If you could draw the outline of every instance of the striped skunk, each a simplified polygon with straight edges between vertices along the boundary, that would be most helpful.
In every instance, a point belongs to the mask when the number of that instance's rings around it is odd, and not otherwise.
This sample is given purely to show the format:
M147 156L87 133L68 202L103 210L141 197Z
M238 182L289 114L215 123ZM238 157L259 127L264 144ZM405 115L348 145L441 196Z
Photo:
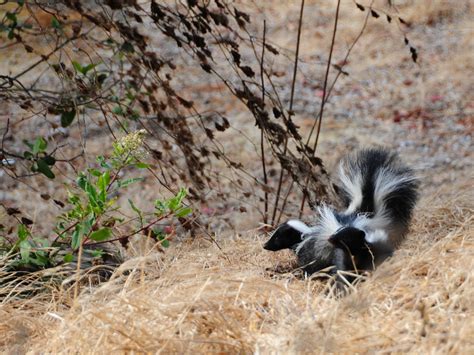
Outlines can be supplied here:
M418 181L413 171L402 163L397 154L381 148L371 148L358 151L341 158L334 183L335 189L345 209L341 212L325 205L318 208L317 224L311 227L298 220L290 220L278 226L264 246L266 250L275 251L288 248L295 252L299 266L309 275L332 266L330 274L335 274L339 271L355 271L372 270L384 260L391 255L404 239L407 233L413 210L418 198Z

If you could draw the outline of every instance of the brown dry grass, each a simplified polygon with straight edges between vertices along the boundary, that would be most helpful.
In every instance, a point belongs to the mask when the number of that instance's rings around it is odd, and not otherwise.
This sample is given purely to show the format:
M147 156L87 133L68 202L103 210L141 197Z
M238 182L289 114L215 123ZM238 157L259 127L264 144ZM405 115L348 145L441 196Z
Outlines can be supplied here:
M351 353L355 352L470 353L474 352L474 287L474 241L472 193L466 190L455 196L443 194L443 198L425 199L418 210L412 233L402 249L347 296L339 299L332 296L323 282L299 278L293 273L274 272L278 265L290 266L292 258L287 254L270 254L261 249L263 237L252 230L243 237L222 241L222 252L214 245L200 239L177 246L166 255L150 250L143 255L132 258L118 269L111 280L98 286L85 287L75 301L65 289L51 292L49 300L45 294L23 301L9 299L0 306L0 349L6 352L88 353L137 352L280 352Z

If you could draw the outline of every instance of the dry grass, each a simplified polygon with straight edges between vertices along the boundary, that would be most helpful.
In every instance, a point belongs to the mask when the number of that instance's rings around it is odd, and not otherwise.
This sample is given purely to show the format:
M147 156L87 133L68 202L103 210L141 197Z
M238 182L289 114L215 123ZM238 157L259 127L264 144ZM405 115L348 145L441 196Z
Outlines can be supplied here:
M0 306L0 350L7 352L98 352L103 353L135 351L142 352L298 352L361 352L472 353L474 328L473 302L474 298L474 247L472 194L463 190L459 197L445 197L423 201L418 211L412 234L402 249L349 295L340 299L331 296L324 282L297 278L293 273L280 274L274 271L281 264L288 266L292 259L289 254L270 254L260 248L264 237L253 231L240 238L223 242L222 251L203 240L182 244L165 254L151 251L127 261L114 275L113 279L96 287L86 287L75 301L66 290L41 294L28 300L9 299Z

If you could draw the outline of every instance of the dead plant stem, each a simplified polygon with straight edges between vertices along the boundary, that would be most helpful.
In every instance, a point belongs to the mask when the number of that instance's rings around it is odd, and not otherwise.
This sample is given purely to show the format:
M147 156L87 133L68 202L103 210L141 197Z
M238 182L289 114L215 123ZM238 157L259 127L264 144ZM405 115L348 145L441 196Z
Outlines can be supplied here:
M316 134L316 138L313 146L313 150L312 154L315 155L316 150L319 139L321 129L321 125L324 111L324 107L326 102L327 90L327 86L332 57L333 52L334 48L336 35L339 16L340 0L338 0L336 10L333 32L331 42L325 76L323 87L323 96L321 102L321 107L319 113L318 122L318 126ZM303 196L300 208L299 214L299 218L301 218L303 211L307 195L306 191L308 186L309 180L309 174L305 182L305 187L303 191Z
M293 105L295 87L298 64L300 42L302 25L303 21L303 17L304 7L305 0L302 0L300 10L299 17L297 38L293 74L291 90L290 98L289 111L288 119L291 120ZM277 192L274 205L271 224L274 225L280 197L283 180L284 173L284 169L282 166L280 173L278 184ZM286 137L283 151L283 155L285 155L287 151L288 147L288 137Z

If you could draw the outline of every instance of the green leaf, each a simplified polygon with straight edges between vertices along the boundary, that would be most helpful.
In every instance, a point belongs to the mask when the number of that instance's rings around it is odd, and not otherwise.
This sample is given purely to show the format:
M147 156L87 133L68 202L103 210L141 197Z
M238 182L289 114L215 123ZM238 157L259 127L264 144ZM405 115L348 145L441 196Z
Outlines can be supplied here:
M168 248L170 244L169 240L166 239L166 235L161 231L157 231L156 234L156 236L161 243L161 244L164 248Z
M88 196L90 203L94 205L95 206L99 206L98 201L98 195L97 191L94 186L90 184L86 184L85 189L86 193Z
M51 179L54 179L55 177L54 173L52 171L46 161L42 158L37 160L37 168L38 172L42 173L42 174Z
M179 206L179 202L177 198L175 197L168 199L165 203L167 207L167 209L171 211L175 211Z
M102 174L102 172L97 169L91 168L90 167L87 171L92 175L96 177L100 177Z
M82 65L75 61L72 61L72 64L74 68L76 71L77 72L81 73L83 72L83 68Z
M142 211L137 207L135 205L132 200L128 199L128 201L132 209L132 210L136 212L139 218L140 222L140 223L143 227L143 218Z
M73 261L73 255L69 253L65 255L64 256L63 260L65 263L69 263Z
M187 194L187 190L183 188L181 188L179 192L173 197L168 200L167 200L166 204L167 202L168 209L174 212L179 208L181 207L182 201L185 197Z
M141 181L144 179L141 177L137 177L139 178L132 178L121 181L118 181L118 186L121 187L125 187L136 182Z
M150 165L142 162L139 162L135 164L136 167L140 169L146 169L150 167Z
M95 68L98 64L99 63L95 64L91 63L86 66L82 67L82 73L85 75L91 70Z
M103 250L99 249L94 249L96 250L91 250L90 252L92 256L92 257L96 258L100 258L106 253Z
M130 116L128 117L132 120L138 120L140 117L140 115L138 111L136 110L131 110L133 111L128 110L130 111L128 112Z
M60 23L56 17L53 17L51 21L51 26L54 28L59 30L62 27Z
M99 176L97 183L98 189L99 187L100 194L99 196L102 202L104 202L106 201L107 193L107 188L110 182L110 173L111 172L107 171L106 172Z
M167 208L167 204L160 200L155 200L155 207L156 211L155 212L158 216L162 215L166 212Z
M112 112L115 114L119 115L123 115L124 113L123 109L119 106L117 106L113 108Z
M76 205L80 203L80 199L78 195L72 194L71 193L68 197L68 202L74 205Z
M128 199L128 201L131 207L137 214L141 215L142 213L142 211L137 207L136 206L133 202L132 200Z
M30 243L26 240L22 240L19 245L20 249L20 255L22 260L26 262L29 262L29 258L31 249L31 247Z
M35 141L32 149L33 151L32 153L35 155L46 150L47 146L47 144L46 140L42 137L38 137Z
M104 193L106 189L107 185L104 179L104 177L102 174L98 177L97 182L97 186L99 190L100 194Z
M76 226L74 231L72 235L71 246L73 249L77 249L81 245L84 235L87 235L91 229L92 225L94 224L96 219L95 218L93 214L91 214L86 220Z
M190 207L182 207L175 212L175 216L178 217L184 217L192 213L192 208Z
M71 125L76 115L76 110L75 108L71 108L69 111L65 111L61 113L61 126L63 127L67 127Z
M24 241L30 235L29 231L25 225L23 224L19 224L17 234L20 241Z
M181 201L185 198L187 194L187 190L184 188L180 188L180 190L176 196L179 200L180 204L181 202Z
M51 263L50 262L49 258L45 255L43 251L38 251L34 253L33 252L33 257L30 256L29 261L30 263L40 267L45 267L49 265Z
M88 197L90 202L95 206L97 206L97 204L98 196L97 191L91 183L84 174L81 174L77 180L77 183L80 188L85 191Z
M103 175L104 180L106 187L109 185L111 180L110 175L110 171L106 171Z
M71 243L71 247L74 249L80 248L79 247L82 241L82 235L83 237L82 230L82 229L80 225L77 225L72 235Z
M110 168L112 168L108 162L106 160L104 156L98 156L97 159L97 161L102 168L112 169Z
M89 182L86 177L83 173L81 173L76 181L78 185L81 189L85 191L87 183L88 185L89 183Z
M89 234L90 231L92 227L95 223L96 222L96 218L94 214L92 212L88 217L83 223L83 225L84 235Z
M104 228L98 230L91 233L90 238L91 239L95 241L104 241L108 239L109 239L112 234L112 230L109 228L108 227L104 227Z

